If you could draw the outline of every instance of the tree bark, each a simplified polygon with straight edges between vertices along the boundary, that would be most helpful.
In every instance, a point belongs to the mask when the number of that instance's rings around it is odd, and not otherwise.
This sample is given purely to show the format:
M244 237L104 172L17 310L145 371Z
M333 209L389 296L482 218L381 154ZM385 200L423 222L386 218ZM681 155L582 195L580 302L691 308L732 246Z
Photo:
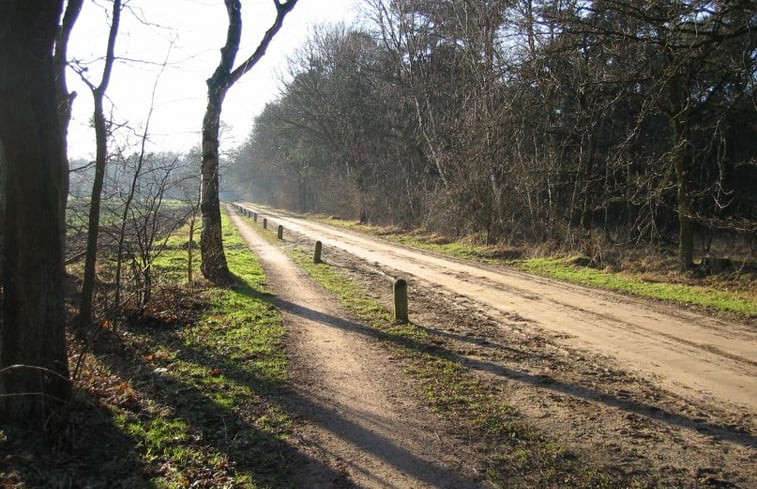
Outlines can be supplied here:
M0 66L13 68L0 70L0 138L4 151L2 181L6 202L3 218L4 240L3 246L2 321L0 328L0 409L4 420L42 424L61 404L69 399L71 393L65 343L63 238L61 215L65 189L64 138L57 110L53 49L63 1L46 0L0 1Z
M211 77L207 80L208 90L208 103L203 120L202 135L202 183L201 206L203 227L201 234L201 269L205 278L217 285L228 285L233 279L228 267L223 247L221 221L219 190L219 138L220 117L224 98L229 88L254 66L263 56L274 36L282 26L284 17L293 9L298 0L290 0L284 3L279 0L274 0L277 12L274 24L268 29L254 53L239 66L233 69L241 38L242 26L240 0L224 0L229 20L226 42L221 51L221 61Z
M105 64L100 84L96 87L84 79L92 91L94 102L94 122L96 141L95 177L92 190L88 223L87 245L79 314L77 324L77 332L80 336L92 322L94 317L94 294L96 278L96 262L100 215L101 199L107 155L107 125L104 114L103 100L108 86L115 58L114 52L116 39L120 20L121 0L113 0L112 20L106 52Z
M72 111L73 102L76 96L76 92L68 92L65 73L67 64L67 48L71 32L83 5L83 0L68 0L62 22L56 37L53 61L54 65L56 84L56 97L58 113L61 127L63 142L62 150L63 154L64 174L62 185L64 190L61 194L62 199L60 216L62 224L63 240L65 245L66 211L69 188L69 166L66 140Z
M687 86L681 76L674 78L671 83L670 98L673 108L671 116L671 123L675 146L672 152L673 164L676 176L677 206L679 225L679 236L678 257L681 268L684 272L693 268L693 255L694 241L692 215L692 192L690 178L691 157L690 142L689 100Z
M692 217L692 207L691 203L692 199L691 185L689 179L689 151L687 147L689 143L688 139L684 134L678 136L678 145L674 152L674 162L676 178L677 202L677 206L679 225L679 240L678 253L681 269L684 271L690 270L693 266L693 258L694 238Z
M202 190L201 207L203 227L201 233L201 250L202 262L201 269L205 278L218 285L230 284L231 278L223 248L219 191L219 146L218 139L220 120L221 106L225 93L217 90L210 93L208 104L203 122L202 137L202 150L203 154L201 170L202 174Z

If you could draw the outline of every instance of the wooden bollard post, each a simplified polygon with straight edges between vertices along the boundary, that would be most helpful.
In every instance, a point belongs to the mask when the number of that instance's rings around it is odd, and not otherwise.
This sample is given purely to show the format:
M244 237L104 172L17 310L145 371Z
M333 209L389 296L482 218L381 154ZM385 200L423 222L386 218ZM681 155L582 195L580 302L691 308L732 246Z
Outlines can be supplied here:
M316 241L315 244L315 249L313 257L313 262L317 264L322 262L321 261L322 247L322 242L320 241Z
M407 282L403 279L400 278L395 281L393 287L394 296L395 318L396 322L405 323L409 322L408 313L408 305Z
M263 223L263 229L267 229L267 218L263 218L262 225Z
M280 240L284 239L283 238L283 229L284 231L283 225L278 225L277 232L277 238Z
M258 215L255 211L253 214L253 218L254 222L257 222L258 220Z

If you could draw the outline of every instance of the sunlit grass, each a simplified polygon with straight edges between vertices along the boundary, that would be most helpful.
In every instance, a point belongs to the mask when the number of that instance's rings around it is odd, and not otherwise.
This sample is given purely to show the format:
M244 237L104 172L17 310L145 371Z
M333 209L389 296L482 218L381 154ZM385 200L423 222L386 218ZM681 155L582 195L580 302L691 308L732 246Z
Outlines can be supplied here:
M136 376L134 389L155 400L139 415L126 411L117 412L113 419L126 434L138 441L141 457L147 465L160 468L160 474L150 480L158 488L190 487L199 473L217 473L216 484L250 489L288 487L286 461L282 455L292 422L281 406L272 400L284 392L289 384L284 344L284 330L280 314L272 307L265 289L266 277L258 259L247 248L224 212L223 218L224 240L229 268L240 280L230 288L211 288L204 293L207 303L194 322L174 330L131 331L129 338L150 354L144 356L149 370L161 371L158 382ZM185 282L187 259L187 229L183 228L169 239L169 246L156 264L167 272L174 268L178 283ZM199 249L195 265L199 268Z
M533 258L528 260L510 261L510 265L529 272L565 281L647 297L686 304L706 307L721 311L733 312L747 317L757 315L757 301L743 293L719 290L711 287L676 283L654 282L648 281L638 276L595 269L571 264L572 260L563 258Z

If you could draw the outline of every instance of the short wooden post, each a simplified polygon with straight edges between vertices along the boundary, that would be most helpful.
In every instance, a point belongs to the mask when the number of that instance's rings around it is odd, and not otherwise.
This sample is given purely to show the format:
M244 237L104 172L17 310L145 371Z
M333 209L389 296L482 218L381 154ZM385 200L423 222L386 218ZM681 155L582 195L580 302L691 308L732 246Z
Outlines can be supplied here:
M267 229L267 218L263 218L262 225L263 223L263 229Z
M252 215L254 222L257 222L258 220L258 214L255 212L254 211Z
M409 321L408 314L408 305L407 282L403 279L400 278L395 281L393 286L395 314L395 320L400 323L406 323Z
M322 262L321 261L322 247L322 242L320 241L316 241L315 244L315 249L313 257L313 262L317 264Z
M277 232L277 238L280 240L284 239L283 238L283 229L284 231L283 225L278 225Z

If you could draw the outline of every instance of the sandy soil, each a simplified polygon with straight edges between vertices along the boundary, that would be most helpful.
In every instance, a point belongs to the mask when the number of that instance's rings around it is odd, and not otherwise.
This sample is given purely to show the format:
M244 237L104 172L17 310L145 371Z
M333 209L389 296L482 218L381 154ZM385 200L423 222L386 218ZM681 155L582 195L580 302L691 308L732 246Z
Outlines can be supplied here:
M352 320L325 290L294 264L282 251L259 236L231 210L232 220L265 268L270 287L276 295L288 332L288 349L293 367L291 374L295 393L288 403L298 422L298 443L305 452L342 474L334 479L333 472L321 470L321 464L295 468L302 488L457 488L461 489L485 487L477 470L476 454L448 434L443 422L425 407L400 370L375 343L367 329Z
M401 271L402 276L423 280L507 315L516 315L524 322L562 336L562 344L576 346L611 356L627 367L659 382L665 388L690 399L727 404L734 409L757 413L757 327L751 325L725 321L670 307L656 306L622 296L539 278L512 270L474 265L414 250L374 238L296 218L267 212L268 219L290 230L321 241L327 247L336 247L368 262Z
M554 282L511 271L473 265L409 249L377 239L266 211L269 222L284 225L288 245L311 247L313 238L323 241L325 259L368 285L378 300L391 303L389 281L400 274L411 281L411 319L437 333L447 350L457 353L459 360L489 381L500 384L508 400L543 430L564 441L578 454L625 473L654 472L671 487L757 487L756 356L755 324L732 323L657 304Z

